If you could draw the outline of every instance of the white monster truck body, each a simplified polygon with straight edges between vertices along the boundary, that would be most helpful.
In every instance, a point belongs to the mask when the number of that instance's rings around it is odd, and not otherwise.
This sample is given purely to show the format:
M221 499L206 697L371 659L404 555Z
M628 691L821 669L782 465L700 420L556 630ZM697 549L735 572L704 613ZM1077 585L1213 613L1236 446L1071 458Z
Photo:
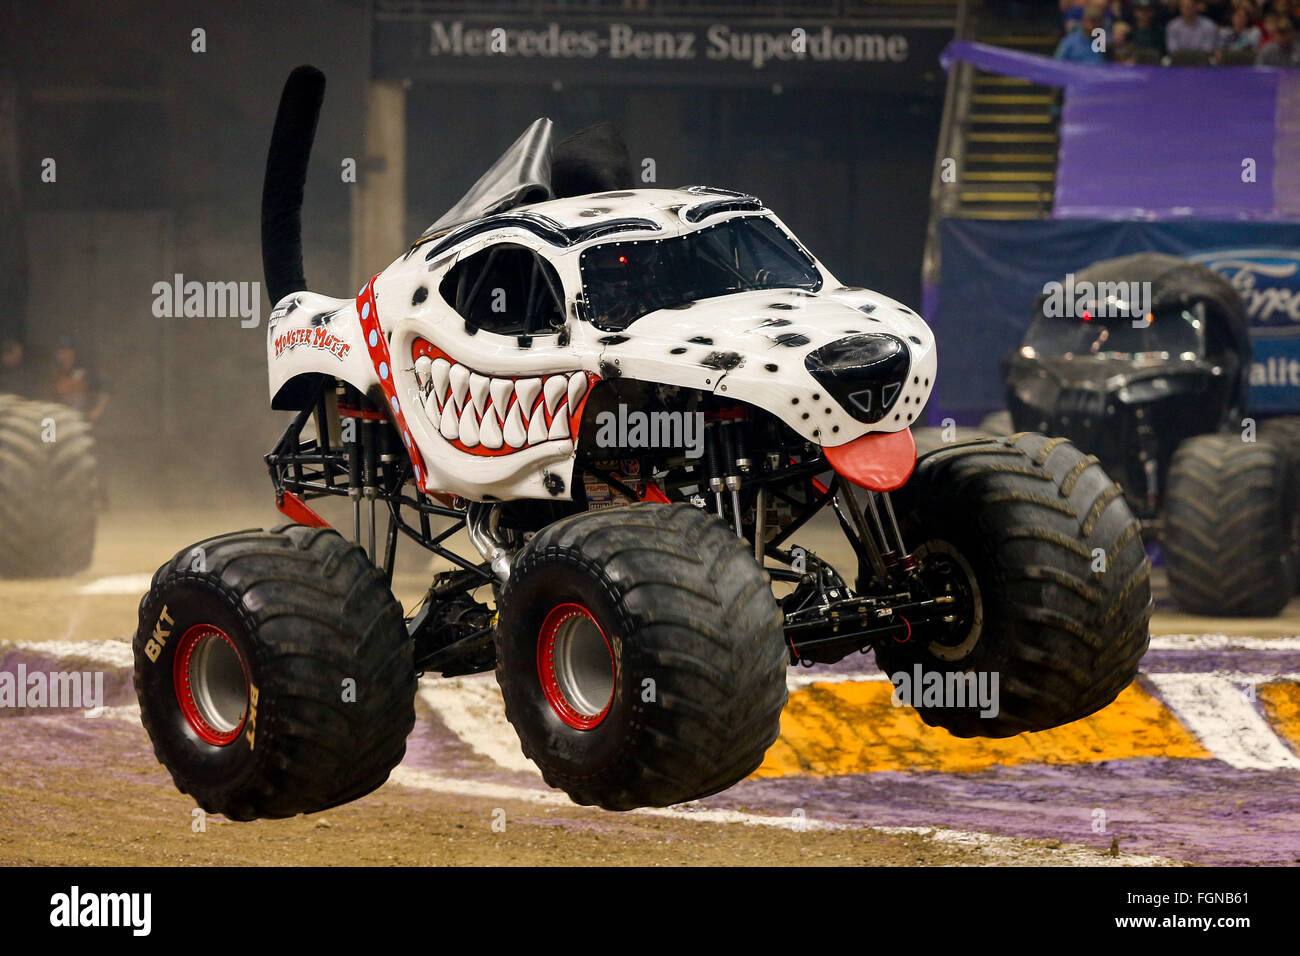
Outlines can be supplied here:
M775 216L750 197L702 186L679 190L643 189L601 193L525 205L424 238L366 285L354 302L299 292L280 302L271 317L267 343L272 400L299 375L321 373L341 378L366 393L383 394L411 449L421 490L456 494L472 500L570 497L576 438L586 396L597 382L614 376L714 393L768 410L808 440L829 448L847 445L869 433L908 430L931 392L935 366L934 336L921 318L898 302L868 290L844 287L806 251ZM610 244L666 242L744 219L765 219L807 257L816 279L815 288L768 288L687 301L649 312L618 328L603 327L583 314L593 292L581 266L589 250ZM528 249L554 270L564 296L562 322L529 334L501 334L468 321L439 290L455 265L496 246ZM828 391L809 371L807 356L825 346L871 334L893 337L908 359L889 394L876 397L888 410L873 423Z

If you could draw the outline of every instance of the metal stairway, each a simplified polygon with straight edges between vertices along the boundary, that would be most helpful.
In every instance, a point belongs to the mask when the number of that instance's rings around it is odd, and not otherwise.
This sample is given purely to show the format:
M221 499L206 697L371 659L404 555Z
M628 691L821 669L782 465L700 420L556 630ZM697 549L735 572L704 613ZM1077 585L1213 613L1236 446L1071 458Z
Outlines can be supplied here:
M1024 80L972 69L959 130L963 143L957 173L958 193L951 216L992 219L1035 219L1050 215L1054 190L1058 140L1059 94L1055 89L1036 85ZM1021 24L1015 33L1001 32L1006 25L993 23L986 32L976 29L974 39L983 43L1050 55L1057 43L1053 22L1043 21L1041 32L1024 30L1039 23Z

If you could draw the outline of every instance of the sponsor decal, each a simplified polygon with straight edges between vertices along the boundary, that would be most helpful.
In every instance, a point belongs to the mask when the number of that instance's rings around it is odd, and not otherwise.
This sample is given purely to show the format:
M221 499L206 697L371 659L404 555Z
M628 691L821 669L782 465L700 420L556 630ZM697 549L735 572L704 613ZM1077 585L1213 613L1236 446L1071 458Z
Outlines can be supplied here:
M1257 337L1283 337L1300 336L1300 251L1254 248L1213 250L1188 256L1192 261L1202 263L1228 280L1242 297L1252 328L1252 334Z
M250 679L248 683L249 691L249 713L247 721L247 728L245 735L249 745L250 751L255 749L255 731L257 719L257 710L259 695L258 689Z
M323 327L292 329L276 337L273 342L275 358L279 358L286 352L302 346L318 349L328 352L341 360L350 352L351 344Z
M145 648L145 654L151 662L156 662L166 644L167 640L171 634L171 628L174 624L174 620L168 615L168 607L164 605L156 622L153 633ZM163 627L164 622L169 626Z

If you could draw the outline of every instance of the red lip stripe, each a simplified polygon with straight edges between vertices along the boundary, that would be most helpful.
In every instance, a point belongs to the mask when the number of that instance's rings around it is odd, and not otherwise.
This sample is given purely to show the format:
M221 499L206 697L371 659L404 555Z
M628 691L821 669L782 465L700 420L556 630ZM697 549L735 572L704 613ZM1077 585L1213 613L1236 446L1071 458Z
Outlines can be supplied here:
M587 387L575 410L569 416L570 440L575 441L587 400L600 377L590 372L584 372L587 378ZM488 449L481 445L471 448L466 446L457 439L444 439L455 448L465 453L485 457L497 457L515 453L534 446L526 445L516 449L505 445L498 449ZM454 365L465 365L425 339L417 338L412 345L413 359L427 357L433 360L441 358ZM544 393L540 392L529 416L530 421L540 405L548 431L555 415L546 412ZM567 408L568 399L566 393L556 404L556 414L563 408ZM521 378L545 377L546 373L536 375L508 377L515 383ZM516 403L517 398L512 389L506 412ZM474 415L480 425L484 417L475 410ZM494 408L490 396L484 411ZM573 374L569 373L549 373L554 374Z
M377 273L356 296L356 307L368 351L393 415L394 422L411 458L417 487L426 494L431 491L426 482L427 472L421 455L406 424L394 384L394 370L386 338L378 322L374 285Z

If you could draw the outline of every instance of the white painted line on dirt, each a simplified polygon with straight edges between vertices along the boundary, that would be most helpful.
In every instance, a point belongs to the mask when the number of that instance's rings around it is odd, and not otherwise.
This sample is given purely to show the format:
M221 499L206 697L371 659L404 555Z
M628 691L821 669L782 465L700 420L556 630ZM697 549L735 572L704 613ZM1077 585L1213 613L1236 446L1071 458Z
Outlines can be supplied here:
M152 582L153 574L148 572L102 577L77 588L75 593L83 595L133 595L140 596L149 590Z
M101 717L106 719L127 721L139 725L140 723L140 708L138 703L127 703L129 704L102 707Z
M818 673L796 672L792 671L787 674L787 687L789 691L793 692L816 683L873 682L885 682L889 679L882 671L867 672L863 671Z
M1290 636L1259 638L1246 636L1215 634L1177 634L1171 635L1151 636L1150 643L1150 650L1169 651L1245 650L1268 651L1300 651L1300 636Z
M801 817L765 815L726 809L703 808L693 803L674 807L628 810L629 816L647 816L704 823L759 826L796 831L869 831L886 835L919 836L968 848L982 849L996 858L996 863L1047 862L1078 865L1116 866L1148 866L1173 864L1167 858L1131 855L1112 857L1097 849L1074 844L1064 844L1057 848L1045 848L1013 837L941 828L914 826L879 826L833 822ZM560 791L534 789L503 784L443 777L427 771L399 766L390 774L389 782L403 787L478 799L519 801L545 806L585 811Z
M420 683L419 696L457 737L477 753L488 758L504 769L525 772L540 776L536 766L523 754L516 733L506 718L503 700L492 675L475 675L467 677L445 678L425 678Z
M1300 673L1256 674L1221 672L1207 673L1147 673L1163 701L1216 758L1241 769L1300 770L1300 760L1275 733L1243 692L1244 687L1283 680L1300 682ZM523 755L516 734L506 718L500 693L491 674L452 678L426 677L420 681L419 697L462 742L500 768L540 776L536 766ZM128 670L134 665L131 645L123 640L69 642L65 641L0 643L0 652L9 647L48 657L75 659ZM887 682L884 673L859 671L814 673L790 672L786 684L792 693L815 683ZM138 721L138 708L131 704L132 713L112 716Z
M1155 686L1162 700L1216 758L1238 769L1300 769L1300 760L1274 732L1243 691L1245 685L1261 681L1260 675L1228 674L1166 674L1146 674ZM1288 677L1292 675L1270 675L1264 681Z
M135 667L131 644L124 640L112 639L99 641L38 641L0 642L0 654L10 648L35 654L44 657L77 659L117 668L129 669Z

